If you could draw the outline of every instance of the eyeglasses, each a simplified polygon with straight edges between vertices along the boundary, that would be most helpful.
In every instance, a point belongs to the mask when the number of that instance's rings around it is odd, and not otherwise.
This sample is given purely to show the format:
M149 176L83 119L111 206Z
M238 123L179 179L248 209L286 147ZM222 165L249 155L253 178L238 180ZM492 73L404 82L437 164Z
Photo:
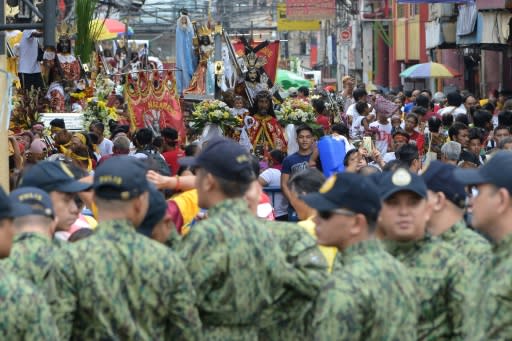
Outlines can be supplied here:
M351 217L356 215L356 213L348 210L342 209L334 209L336 210L326 211L318 211L318 216L323 219L326 220L330 219L335 214L347 216Z

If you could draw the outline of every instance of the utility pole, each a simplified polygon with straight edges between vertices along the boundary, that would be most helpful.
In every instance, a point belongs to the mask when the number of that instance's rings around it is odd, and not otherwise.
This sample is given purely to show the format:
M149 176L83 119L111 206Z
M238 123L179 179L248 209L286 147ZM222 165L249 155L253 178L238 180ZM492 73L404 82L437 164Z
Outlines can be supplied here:
M0 82L0 103L2 103L0 111L0 184L5 190L9 190L9 176L8 131L11 113L10 110L12 81L9 73L6 71L7 63L5 47L5 30L43 29L43 39L45 47L55 47L56 37L57 0L44 0L44 10L42 14L34 5L31 0L19 0L29 8L29 14L31 19L34 15L42 20L42 23L5 24L5 0L0 5L0 73L5 75Z

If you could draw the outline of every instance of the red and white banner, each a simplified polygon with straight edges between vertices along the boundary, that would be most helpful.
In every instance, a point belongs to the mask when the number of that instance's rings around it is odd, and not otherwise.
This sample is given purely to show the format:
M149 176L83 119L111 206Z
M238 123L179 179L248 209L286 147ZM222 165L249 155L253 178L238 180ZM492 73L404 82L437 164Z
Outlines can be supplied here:
M267 62L263 67L266 73L270 80L274 83L276 78L279 55L279 40L271 42L265 47L257 52L256 55L266 58ZM239 56L243 56L245 53L245 45L241 42L236 42L232 44L236 54ZM254 41L251 45L252 49L256 47L263 42L259 41Z
M309 0L286 0L286 13L287 19L292 20L317 20L334 19L336 15L336 0L317 0L313 1Z
M186 134L183 116L180 105L179 100L176 95L176 84L172 71L156 71L152 72L138 72L135 78L132 74L129 74L125 90L132 129L147 128L151 128L155 136L160 136L161 129L168 127L174 128L179 132L179 141L184 142L186 138Z

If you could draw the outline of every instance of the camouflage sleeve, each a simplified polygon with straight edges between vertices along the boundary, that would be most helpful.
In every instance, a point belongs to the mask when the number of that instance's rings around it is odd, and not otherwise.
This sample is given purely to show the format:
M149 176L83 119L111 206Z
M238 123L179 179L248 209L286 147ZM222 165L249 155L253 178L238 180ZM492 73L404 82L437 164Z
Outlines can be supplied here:
M49 308L43 296L38 292L31 288L30 289L27 295L23 295L21 299L16 303L21 311L16 312L17 318L19 319L17 325L18 328L24 328L21 326L26 326L23 338L23 340L46 340L51 341L56 340L60 340L58 330ZM21 290L20 286L17 290Z
M218 275L227 271L227 251L222 247L214 247L225 244L218 240L223 237L217 234L212 231L202 227L196 226L186 235L178 245L177 251L187 270L190 275L192 284L195 290L197 297L196 304L200 306L203 299L201 293L210 293L210 286L214 285L213 281L218 277Z
M484 314L483 319L486 326L484 329L485 337L481 340L510 340L512 333L512 287L510 279L510 276L500 276L500 279L492 278L494 282L486 298L490 298L485 303Z
M173 250L175 250L178 248L182 238L181 236L175 228L172 228L172 229L166 241L165 240L165 245Z
M453 262L449 273L449 286L447 289L447 315L451 320L451 325L452 331L451 340L464 340L467 333L466 329L468 316L466 311L471 308L471 303L474 299L471 294L471 287L468 283L472 282L470 267L462 257L458 256L456 257L452 257Z
M48 291L47 298L60 335L63 340L68 340L71 338L73 323L77 304L76 291L78 289L73 281L74 275L72 266L68 263L66 261L67 254L60 254L56 257L47 279Z
M348 281L339 279L331 278L321 291L315 303L314 314L310 332L314 340L342 340L347 341L364 339L363 334L364 334L363 325L368 323L363 321L371 319L360 309L366 305L360 301L361 297L356 287L352 286Z
M198 312L195 305L196 295L188 274L182 262L176 256L176 261L173 268L175 269L173 276L174 283L172 286L174 289L169 305L170 309L169 314L169 322L171 326L167 340L201 340L201 323Z
M280 246L286 257L286 269L281 269L280 274L286 282L286 286L277 300L272 306L264 310L260 316L263 329L260 332L260 338L267 339L296 339L304 334L304 321L311 308L315 298L327 279L327 264L315 241L301 227L294 233L294 226L286 226L286 230L277 228L273 230L274 235L278 237Z
M279 225L275 224L270 226L273 234L279 242L279 246L286 256L286 261L291 267L294 278L293 285L294 289L306 297L315 298L319 289L324 285L328 274L327 271L328 266L325 258L318 247L315 240L300 226L291 224L284 223Z

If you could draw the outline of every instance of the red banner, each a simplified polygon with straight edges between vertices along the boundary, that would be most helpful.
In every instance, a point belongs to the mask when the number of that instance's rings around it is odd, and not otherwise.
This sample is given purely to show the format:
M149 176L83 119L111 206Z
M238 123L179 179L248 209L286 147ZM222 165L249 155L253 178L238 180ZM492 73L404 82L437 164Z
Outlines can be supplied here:
M320 20L331 19L335 18L336 12L336 5L335 0L317 0L313 1L309 0L286 0L286 15L287 19L292 20Z
M139 72L135 77L130 74L125 89L132 128L151 128L155 136L160 136L160 130L166 127L171 127L177 130L179 134L179 141L184 142L186 138L186 134L183 117L179 101L176 95L175 80L172 71L161 72L155 71L151 73L147 72Z
M276 78L277 70L279 55L279 40L271 42L264 48L260 50L256 53L257 56L266 57L267 63L263 67L270 80L274 83ZM243 56L245 53L245 45L241 42L234 42L233 45L235 52L238 56ZM256 41L251 44L251 48L255 48L263 42L258 42Z

